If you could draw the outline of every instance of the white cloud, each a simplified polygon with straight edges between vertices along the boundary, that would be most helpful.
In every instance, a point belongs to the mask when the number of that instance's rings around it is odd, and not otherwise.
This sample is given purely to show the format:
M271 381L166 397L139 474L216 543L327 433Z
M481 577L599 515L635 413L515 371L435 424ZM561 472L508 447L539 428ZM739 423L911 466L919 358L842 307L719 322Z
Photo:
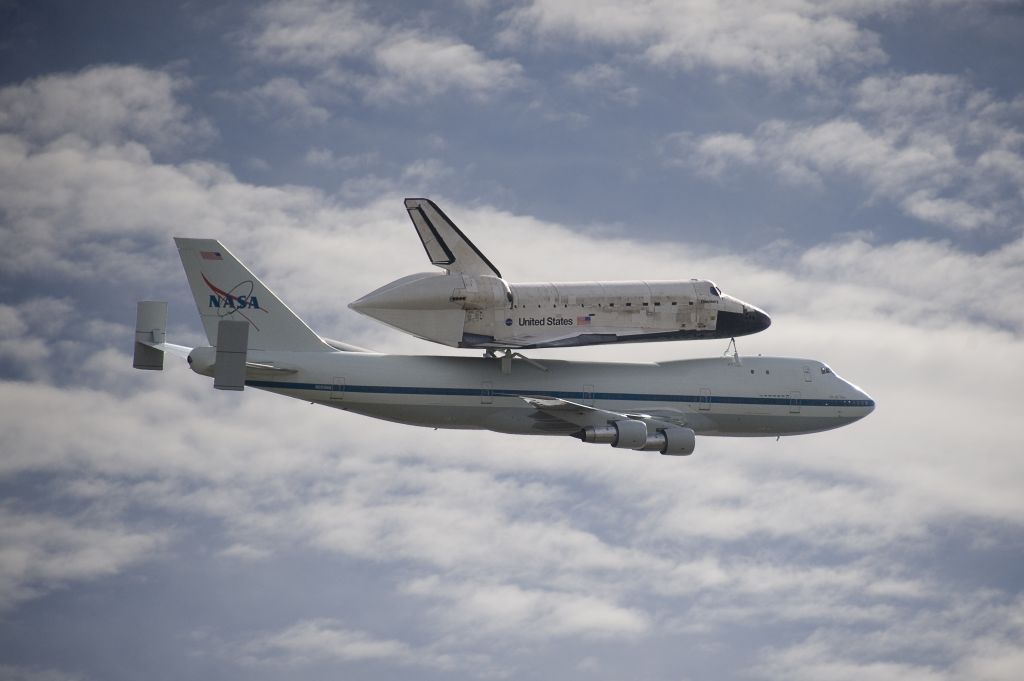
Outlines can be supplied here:
M242 661L252 664L284 664L290 666L299 666L323 661L346 662L375 660L395 664L451 669L454 661L450 656L436 654L429 651L415 648L404 642L393 639L382 639L360 630L353 630L337 620L319 619L301 621L284 630L258 637L239 647L239 653Z
M305 0L301 2L269 2L253 13L252 24L243 44L254 57L263 61L307 68L318 74L324 87L345 90L354 89L368 101L379 104L397 101L414 101L455 91L482 98L519 86L522 79L522 68L512 60L489 58L472 45L427 30L385 26L367 17L362 9L354 3L329 3L318 0Z
M403 589L409 594L441 601L439 619L459 637L541 638L564 637L605 638L630 638L646 633L650 627L649 617L641 611L624 607L596 595L564 592L547 589L525 589L516 585L472 582L447 583L433 576L407 583Z
M376 47L373 59L384 75L369 87L367 94L370 99L379 100L405 99L423 96L436 96L451 90L462 90L472 95L481 96L517 87L521 76L521 67L512 61L489 59L472 46L451 39L429 38L412 32L396 34Z
M331 117L327 109L314 103L314 97L305 86L294 78L286 77L275 77L260 86L252 88L236 96L242 105L252 110L259 116L277 121L286 125L301 126L323 124Z
M362 154L338 156L331 150L326 148L310 148L304 156L304 162L311 166L334 170L350 171L376 164L380 162L379 154L375 152L369 152Z
M754 670L755 675L763 678L831 680L904 678L931 681L953 681L957 679L976 679L980 681L999 681L1011 679L1018 673L1024 636L1022 624L1022 604L1019 598L1003 602L994 594L977 593L968 598L956 596L941 608L903 618L894 618L874 631L859 635L835 626L826 627L790 647L766 649Z
M73 581L89 580L114 574L149 557L165 543L167 538L164 534L135 532L115 524L102 524L91 518L67 518L46 514L18 511L8 503L0 508L0 609L8 609L22 601L39 596Z
M244 44L257 57L265 61L314 66L323 66L344 57L355 55L371 48L381 36L382 28L362 17L354 3L333 3L306 0L299 2L270 2L262 5L253 13L256 30L246 37Z
M93 142L117 142L127 140L141 140L160 149L178 145L185 140L202 142L213 133L208 122L191 117L188 107L180 102L177 95L190 84L186 79L161 71L155 71L132 66L95 66L74 74L49 75L0 89L0 131L15 130L26 139L39 143L45 143L66 134L73 134Z
M569 74L566 79L569 84L582 91L595 93L617 102L634 107L638 103L640 91L636 86L629 85L622 69L612 65L599 63Z
M567 37L580 43L596 42L613 46L655 65L689 70L706 67L723 72L763 76L780 81L815 81L831 70L858 68L886 60L876 34L856 24L864 9L855 6L781 0L753 3L727 0L713 3L695 1L659 0L625 4L607 0L592 2L566 2L562 0L533 0L506 12L505 40L519 44L538 35L550 44Z
M844 115L822 122L803 123L775 120L761 124L752 135L716 133L698 137L684 133L669 137L678 152L669 162L688 166L700 173L721 178L732 167L755 167L771 170L784 182L815 187L833 178L851 178L861 183L872 197L893 201L903 212L920 220L960 230L972 230L986 227L1019 229L1024 203L1019 181L1024 175L1024 141L1020 128L1024 110L1017 101L999 101L990 92L974 90L966 79L952 76L923 74L907 76L871 77L862 81L851 94L853 115Z

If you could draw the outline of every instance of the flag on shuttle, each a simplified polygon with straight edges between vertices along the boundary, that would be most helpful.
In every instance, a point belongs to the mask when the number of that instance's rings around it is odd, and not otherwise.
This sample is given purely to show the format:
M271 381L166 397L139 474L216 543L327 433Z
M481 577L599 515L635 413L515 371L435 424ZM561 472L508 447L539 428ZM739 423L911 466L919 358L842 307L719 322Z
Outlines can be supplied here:
M221 253L217 252L207 251L200 251L200 255L202 259L207 260L223 260Z
M591 321L591 315L586 315L588 316L577 317L577 326L589 325Z

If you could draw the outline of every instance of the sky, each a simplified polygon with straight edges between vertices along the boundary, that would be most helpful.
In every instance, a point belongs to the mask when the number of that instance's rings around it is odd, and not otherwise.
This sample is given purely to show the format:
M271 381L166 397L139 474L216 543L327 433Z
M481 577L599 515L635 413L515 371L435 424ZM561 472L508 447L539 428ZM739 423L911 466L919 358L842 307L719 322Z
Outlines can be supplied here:
M0 2L0 681L239 679L516 679L1009 681L1024 670L1024 441L1019 430L1024 371L1024 7L1010 0L644 0L451 0L447 2ZM135 301L167 300L171 342L206 344L171 237L219 238L322 335L386 352L474 355L408 337L347 310L346 303L396 278L430 268L401 203L407 195L435 199L510 281L706 278L773 315L770 330L738 340L740 353L818 358L867 391L879 405L871 417L838 431L781 439L699 438L694 456L679 459L552 438L422 429L381 422L252 390L224 394L171 358L164 373L131 370ZM533 351L531 357L650 361L722 355L724 341Z

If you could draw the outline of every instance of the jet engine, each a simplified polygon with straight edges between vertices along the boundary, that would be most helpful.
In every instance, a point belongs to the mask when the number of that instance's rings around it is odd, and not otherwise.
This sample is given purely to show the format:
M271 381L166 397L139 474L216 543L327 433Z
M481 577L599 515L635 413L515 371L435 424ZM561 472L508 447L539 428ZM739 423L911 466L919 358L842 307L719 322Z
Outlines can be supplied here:
M630 419L617 421L605 426L587 426L573 435L586 443L609 444L614 447L646 451L657 451L664 455L684 456L692 454L695 448L695 434L692 429L683 427L670 427L650 432L644 421Z

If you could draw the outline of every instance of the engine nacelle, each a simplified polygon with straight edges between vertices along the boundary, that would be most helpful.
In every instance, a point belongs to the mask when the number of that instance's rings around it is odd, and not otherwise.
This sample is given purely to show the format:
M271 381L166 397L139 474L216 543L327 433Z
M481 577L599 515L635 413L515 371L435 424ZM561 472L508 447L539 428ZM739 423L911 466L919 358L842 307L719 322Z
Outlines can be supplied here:
M621 420L606 426L588 426L573 434L584 442L590 443L609 444L615 447L646 451L657 451L664 455L683 456L692 454L695 448L695 433L692 429L683 427L672 427L660 429L653 433L649 432L645 422L637 420Z
M695 433L692 429L683 427L671 427L663 430L659 430L655 435L659 437L661 446L657 449L662 455L685 456L692 454L695 448Z
M594 443L609 444L616 448L641 449L646 445L648 438L647 426L643 421L627 419L614 422L607 426L587 426L574 435L585 442Z

